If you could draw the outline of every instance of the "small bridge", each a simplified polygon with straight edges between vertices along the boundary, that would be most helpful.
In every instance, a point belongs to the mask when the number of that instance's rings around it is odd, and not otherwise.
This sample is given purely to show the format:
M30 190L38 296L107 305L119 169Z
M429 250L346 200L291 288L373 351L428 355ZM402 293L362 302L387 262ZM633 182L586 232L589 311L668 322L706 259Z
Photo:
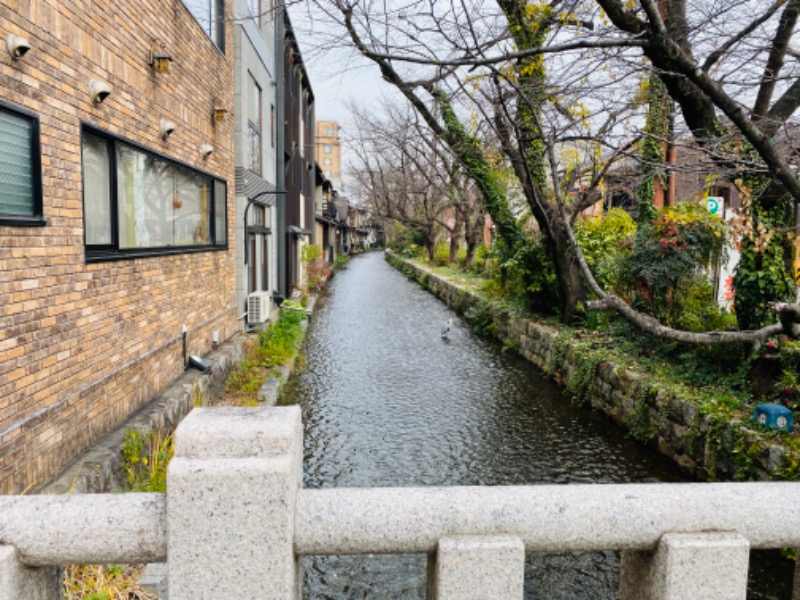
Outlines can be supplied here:
M61 597L58 565L81 563L167 562L169 600L227 599L300 599L299 556L377 553L425 553L428 557L428 597L438 600L520 600L523 595L524 552L622 551L621 600L745 600L749 549L800 547L800 482L589 485L487 487L302 489L302 427L299 407L272 408L196 408L177 428L175 456L169 467L167 494L115 494L0 497L0 599L53 600Z

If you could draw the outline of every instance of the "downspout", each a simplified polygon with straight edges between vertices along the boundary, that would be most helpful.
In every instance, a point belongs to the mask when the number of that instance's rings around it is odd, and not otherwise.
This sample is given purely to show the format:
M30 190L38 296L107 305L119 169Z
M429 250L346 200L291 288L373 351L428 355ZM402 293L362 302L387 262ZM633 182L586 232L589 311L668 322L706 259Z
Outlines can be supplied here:
M277 0L275 19L276 29L275 34L276 82L276 187L280 190L286 190L285 155L285 122L286 118L285 95L286 84L284 63L286 54L284 16L285 7L282 0ZM288 297L286 265L286 234L285 195L279 195L276 202L276 219L277 249L276 264L278 268L278 290L284 297Z

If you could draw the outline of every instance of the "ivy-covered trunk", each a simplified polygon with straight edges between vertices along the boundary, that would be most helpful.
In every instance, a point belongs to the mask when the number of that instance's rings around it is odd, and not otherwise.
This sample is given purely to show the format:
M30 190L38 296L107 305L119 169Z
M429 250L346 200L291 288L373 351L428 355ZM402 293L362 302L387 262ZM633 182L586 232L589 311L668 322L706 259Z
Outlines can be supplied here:
M566 323L570 323L579 312L580 305L586 300L586 291L577 257L569 241L568 235L562 221L555 218L551 244L553 251L553 260L560 291L560 303L562 320Z
M520 58L514 65L514 73L516 77L516 124L519 155L514 168L523 188L528 204L542 231L545 243L552 259L560 293L560 311L563 319L568 322L573 318L580 303L585 300L586 295L579 264L569 240L567 225L561 217L556 199L548 187L548 170L546 146L541 126L542 110L548 99L544 58L541 54ZM545 3L533 4L522 3L514 0L500 0L499 4L509 22L509 30L518 48L523 49L539 48L545 43L554 17L552 6Z
M793 244L786 232L795 229L793 203L789 194L783 194L779 200L770 199L768 193L742 207L746 212L746 226L743 231L740 249L740 261L733 279L734 303L738 324L741 329L758 328L775 320L769 306L770 302L783 301L794 302L796 295L796 284L793 279L795 251ZM749 190L744 190L745 199Z
M656 181L660 180L664 189L663 180L665 157L665 142L669 136L670 102L668 94L664 85L656 74L652 74L649 79L648 86L648 110L645 128L645 137L642 144L642 181L637 189L638 211L637 222L640 227L649 225L657 216L657 210L655 203Z

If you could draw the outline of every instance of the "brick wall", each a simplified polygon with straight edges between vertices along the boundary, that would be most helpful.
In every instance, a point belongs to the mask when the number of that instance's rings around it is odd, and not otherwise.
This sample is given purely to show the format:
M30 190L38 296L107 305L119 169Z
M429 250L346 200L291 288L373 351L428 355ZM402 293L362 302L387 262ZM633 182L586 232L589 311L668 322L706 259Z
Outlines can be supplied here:
M22 60L13 61L0 41L0 96L5 103L31 111L40 117L43 193L45 227L0 226L0 493L20 493L47 480L77 454L143 404L182 372L181 323L189 327L189 352L203 354L211 348L211 331L219 331L223 340L235 331L234 192L232 118L214 125L210 113L217 97L231 111L233 95L232 26L226 25L226 55L219 51L179 0L5 0L0 8L0 40L9 32L28 38L32 49ZM84 251L80 124L95 126L228 182L228 249L86 264ZM148 55L157 40L173 58L169 74L156 74L148 64ZM113 93L103 104L93 106L87 86L92 77L109 83ZM166 143L160 138L160 119L167 118L178 126ZM215 152L204 161L198 148L209 142Z

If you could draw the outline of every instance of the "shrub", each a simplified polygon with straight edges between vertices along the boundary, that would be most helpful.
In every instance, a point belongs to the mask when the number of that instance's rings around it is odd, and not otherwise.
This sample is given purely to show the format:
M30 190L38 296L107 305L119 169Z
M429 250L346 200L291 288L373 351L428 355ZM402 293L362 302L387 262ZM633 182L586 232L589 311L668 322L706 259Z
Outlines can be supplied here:
M550 254L540 238L536 238L518 249L512 257L499 263L499 274L495 275L495 279L504 293L512 303L524 305L536 311L550 313L558 309L560 305L560 292L554 267Z
M421 232L397 222L391 222L387 228L387 247L391 250L400 255L410 258L416 258L421 254L424 248L425 241L424 236Z
M306 287L310 290L318 290L322 288L331 274L331 270L324 260L322 249L316 245L304 245L302 249L301 260L305 266L306 274Z
M590 268L601 287L606 290L612 290L617 285L620 275L621 264L623 257L629 254L631 246L625 242L630 241L636 228L634 220L623 209L610 209L602 218L581 218L576 222L574 230L579 245Z
M285 364L298 350L304 334L300 325L306 315L302 310L292 310L287 308L281 310L278 320L265 331L259 335L260 351L262 366L271 367Z
M679 325L684 312L693 302L692 295L701 291L710 304L713 300L709 292L708 273L714 262L724 259L724 251L727 238L727 226L717 217L709 214L704 207L691 203L681 203L677 207L665 209L650 226L640 228L632 245L631 252L621 262L619 286L624 295L629 297L633 306L657 318L665 324L671 326ZM702 312L695 309L696 316Z
M440 242L435 246L433 262L434 266L449 266L450 251L449 244L444 242Z

